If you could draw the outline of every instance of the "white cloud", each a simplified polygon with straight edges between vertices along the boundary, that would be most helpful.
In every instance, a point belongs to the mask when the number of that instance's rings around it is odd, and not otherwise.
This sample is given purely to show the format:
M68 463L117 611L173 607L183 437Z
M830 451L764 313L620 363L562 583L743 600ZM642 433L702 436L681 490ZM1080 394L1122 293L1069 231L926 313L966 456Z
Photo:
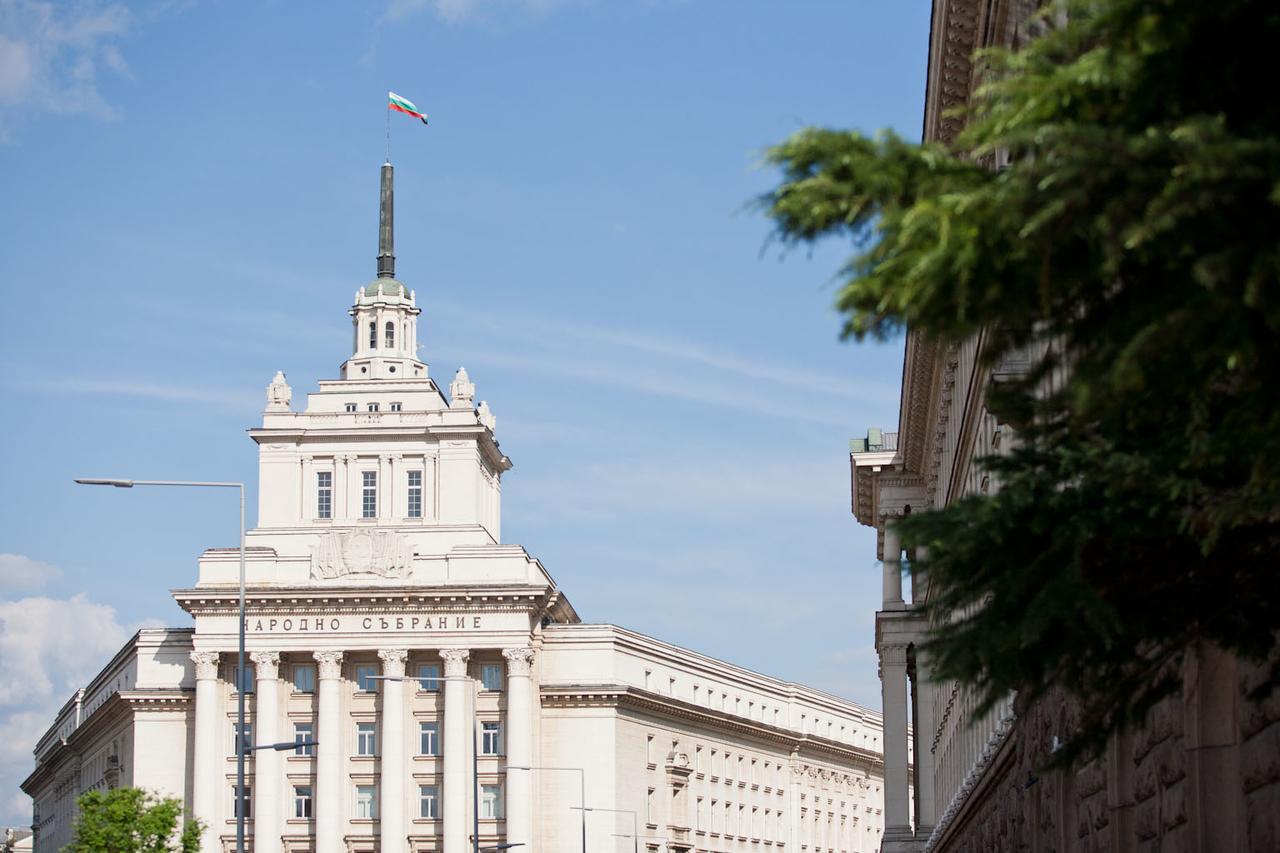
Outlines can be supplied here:
M134 15L122 4L93 2L58 4L36 0L0 0L0 135L4 132L6 113L25 107L63 114L82 114L104 119L116 118L117 112L102 95L99 86L99 71L105 70L118 76L129 76L128 66L115 43L129 32Z
M169 402L191 403L231 408L242 411L246 409L252 410L261 398L256 392L248 390L236 391L216 388L164 383L145 378L97 379L52 378L36 382L21 379L4 383L28 391L38 393L107 395L151 399Z
M0 553L0 589L11 591L32 591L40 588L61 574L56 567L19 554Z
M31 817L31 802L17 787L33 768L32 751L38 738L47 730L61 706L101 668L131 632L119 623L115 610L82 594L66 599L35 596L14 600L0 600L0 792L0 824L28 824ZM2 555L42 567L49 574L57 569L19 555Z

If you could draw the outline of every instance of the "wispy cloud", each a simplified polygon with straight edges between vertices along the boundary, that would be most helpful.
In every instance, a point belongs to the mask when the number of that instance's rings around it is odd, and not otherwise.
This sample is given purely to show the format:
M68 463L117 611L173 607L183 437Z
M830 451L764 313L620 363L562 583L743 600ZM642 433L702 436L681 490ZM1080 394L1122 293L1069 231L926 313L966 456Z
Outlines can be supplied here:
M33 393L107 395L216 406L240 410L251 409L260 398L249 390L230 390L219 388L172 384L145 378L123 378L103 379L81 378L50 378L37 381L17 380L5 384Z
M4 138L5 130L15 111L26 108L64 114L81 114L103 119L114 119L119 113L100 92L99 79L103 71L119 77L130 77L130 70L117 45L134 24L134 15L123 4L90 2L59 4L37 0L0 0L0 138Z
M24 555L9 553L0 553L0 589L12 591L30 591L42 588L46 583L57 578L61 574L56 567L33 559Z

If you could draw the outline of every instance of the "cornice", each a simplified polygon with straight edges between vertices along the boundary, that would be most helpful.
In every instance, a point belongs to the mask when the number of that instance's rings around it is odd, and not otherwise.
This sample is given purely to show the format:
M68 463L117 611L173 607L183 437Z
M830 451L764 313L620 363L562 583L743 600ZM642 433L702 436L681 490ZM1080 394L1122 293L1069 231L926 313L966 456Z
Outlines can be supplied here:
M543 684L540 691L542 708L559 708L605 707L623 709L690 722L740 737L748 737L777 745L794 755L820 756L832 760L858 764L868 769L883 768L883 756L878 753L825 738L747 719L639 688L621 684L565 685Z
M934 0L930 37L929 64L927 75L923 137L926 142L952 143L963 126L963 119L945 114L951 109L968 104L973 84L972 56L978 45L982 12L991 0Z
M260 614L328 612L338 606L351 613L396 611L425 606L445 613L482 607L491 610L510 612L543 612L548 604L548 599L559 591L540 586L510 586L472 587L464 589L401 587L376 588L362 587L250 587L246 589L246 609ZM192 615L222 615L238 613L238 589L233 586L178 589L170 591L179 606Z

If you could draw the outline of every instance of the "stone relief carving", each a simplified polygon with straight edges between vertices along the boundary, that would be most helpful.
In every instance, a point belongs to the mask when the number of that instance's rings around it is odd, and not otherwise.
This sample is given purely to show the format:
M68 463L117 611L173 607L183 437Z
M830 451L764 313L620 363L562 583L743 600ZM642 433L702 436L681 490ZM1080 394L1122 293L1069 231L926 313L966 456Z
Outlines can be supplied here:
M450 386L451 408L470 408L474 405L475 385L470 380L465 367L459 367Z
M329 579L356 574L372 574L389 578L403 578L409 573L412 561L412 554L405 537L386 531L355 530L336 530L321 535L319 543L312 547L311 576L313 580Z
M492 413L486 401L481 401L478 408L478 418L480 423L492 432L496 430L496 418Z

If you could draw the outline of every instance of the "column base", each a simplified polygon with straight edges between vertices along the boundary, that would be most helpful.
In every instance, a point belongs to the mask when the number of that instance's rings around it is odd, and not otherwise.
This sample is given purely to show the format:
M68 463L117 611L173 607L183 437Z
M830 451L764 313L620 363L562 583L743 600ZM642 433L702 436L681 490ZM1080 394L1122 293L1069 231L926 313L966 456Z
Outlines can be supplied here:
M880 849L882 853L917 853L923 849L928 837L918 838L910 827L888 827L883 834Z

